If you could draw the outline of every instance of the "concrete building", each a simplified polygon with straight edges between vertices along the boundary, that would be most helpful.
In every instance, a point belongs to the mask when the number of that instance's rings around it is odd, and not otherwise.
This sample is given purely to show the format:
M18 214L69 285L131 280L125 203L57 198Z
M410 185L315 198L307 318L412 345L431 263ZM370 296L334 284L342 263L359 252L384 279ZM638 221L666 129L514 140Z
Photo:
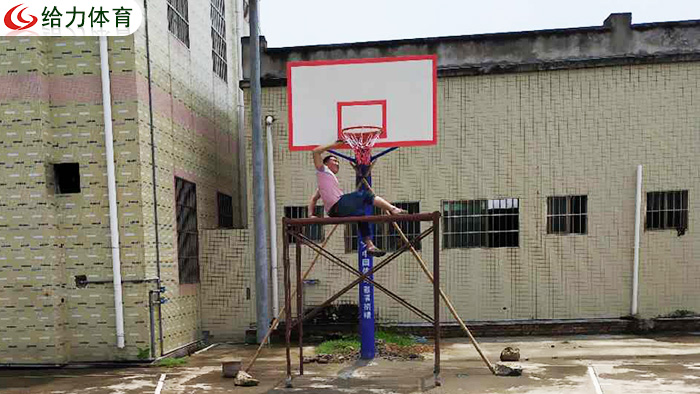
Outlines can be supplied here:
M153 358L201 339L201 294L198 263L199 252L208 248L198 239L207 229L241 227L238 162L242 93L238 85L240 78L240 35L247 35L247 2L227 0L198 1L146 1L148 23L132 36L108 39L113 121L125 336L125 348L117 348L111 245L99 45L96 37L6 37L0 41L0 365L49 364Z
M613 14L600 26L571 29L282 48L264 48L262 54L263 116L273 115L275 179L278 218L291 214L305 215L308 199L316 187L310 152L290 152L287 147L286 61L438 54L439 137L437 146L400 149L380 159L372 174L376 193L421 212L442 211L443 217L441 258L443 286L465 320L477 321L620 318L632 314L637 165L643 165L641 208L638 315L647 319L681 310L700 311L700 202L697 197L700 186L700 133L698 129L700 82L700 21L631 24L631 14ZM376 275L376 279L424 310L431 310L432 290L413 258L409 254ZM304 289L305 307L318 304L350 282L353 276L322 260L316 267ZM419 319L377 291L376 296L376 321L384 323L413 323ZM328 243L328 249L354 263L352 230L342 227ZM208 327L215 339L240 336L224 325ZM338 176L346 191L353 186L354 175L347 164ZM239 312L224 305L216 316L223 321L235 321ZM236 260L210 261L207 270L221 272ZM381 228L384 246L395 246L398 237ZM357 293L351 290L340 302L357 303ZM431 242L424 242L422 253L429 259L432 255ZM239 273L235 271L217 279L222 285ZM240 269L250 272L252 263L246 256ZM314 255L305 247L304 269ZM320 230L319 239L329 234L332 226ZM251 244L242 255L251 256ZM450 321L448 310L440 314ZM278 244L282 235L278 226Z
M630 14L612 14L601 27L284 48L262 48L263 116L273 115L273 149L278 225L283 215L302 215L315 185L310 153L287 150L286 61L438 54L439 137L437 146L400 149L382 158L374 170L375 191L413 210L443 212L442 285L465 320L591 319L631 314L637 165L643 166L638 314L648 318L681 310L700 311L700 240L699 163L700 20L632 25ZM222 2L189 3L188 24L183 24L179 2L149 2L149 41L142 30L132 37L109 40L126 336L124 350L116 344L98 45L94 39L55 38L3 39L0 48L0 364L57 364L87 361L128 360L156 356L200 340L243 340L245 330L255 324L254 242L252 236L252 200L250 115L239 116L237 63L248 55L246 38L239 52L236 12L245 6L225 1L227 80L217 75L212 53L212 15ZM432 290L411 256L405 256L376 275L378 280L422 309L431 309ZM306 307L317 304L352 280L350 275L320 260L304 290ZM379 323L414 323L418 319L377 292L376 312ZM354 262L352 229L340 227L327 247ZM157 290L158 272L168 303L149 307L149 292ZM397 238L382 228L380 244L391 250ZM346 165L339 176L345 189L351 188L353 174ZM240 139L236 125L245 119L247 133ZM241 84L249 101L247 72L244 68ZM331 228L316 229L315 237L329 237ZM350 292L340 302L356 303L356 292ZM431 242L424 242L421 253L431 257ZM314 256L305 249L304 268ZM282 233L276 228L280 254Z

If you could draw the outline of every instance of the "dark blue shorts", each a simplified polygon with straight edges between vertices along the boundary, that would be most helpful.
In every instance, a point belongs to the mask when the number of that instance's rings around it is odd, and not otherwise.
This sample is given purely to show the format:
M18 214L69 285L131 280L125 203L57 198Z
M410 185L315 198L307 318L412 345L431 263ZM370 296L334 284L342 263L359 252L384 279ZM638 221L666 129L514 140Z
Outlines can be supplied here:
M375 196L373 193L367 190L361 190L342 195L340 199L330 210L328 214L332 217L363 216L365 215L365 208L367 205L372 206Z

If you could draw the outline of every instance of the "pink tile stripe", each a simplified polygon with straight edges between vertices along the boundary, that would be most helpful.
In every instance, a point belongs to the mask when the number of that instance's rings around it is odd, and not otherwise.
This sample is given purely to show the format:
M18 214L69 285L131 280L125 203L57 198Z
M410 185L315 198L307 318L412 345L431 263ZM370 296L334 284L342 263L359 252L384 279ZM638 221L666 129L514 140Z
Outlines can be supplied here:
M74 102L98 104L102 102L101 85L100 75L62 76L47 76L37 73L20 75L8 75L0 76L0 101L30 101L39 100L48 101L52 104L60 105ZM181 100L173 99L172 95L164 91L154 84L152 88L154 107L155 112L162 116L172 118L175 123L186 129L195 131L220 146L224 143L231 147L231 152L235 152L235 146L228 133L223 130L219 130L215 123L206 117L198 115L188 107ZM114 102L118 102L139 100L145 103L148 101L148 86L146 78L134 72L127 73L116 73L111 76L111 91Z

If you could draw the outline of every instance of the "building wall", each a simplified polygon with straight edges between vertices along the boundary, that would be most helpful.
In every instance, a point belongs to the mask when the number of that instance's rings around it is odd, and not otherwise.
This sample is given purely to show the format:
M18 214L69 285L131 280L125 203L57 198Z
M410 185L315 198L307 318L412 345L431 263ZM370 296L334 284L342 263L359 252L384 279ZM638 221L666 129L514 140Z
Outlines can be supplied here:
M201 313L201 285L180 285L178 275L175 193L174 184L176 176L196 184L200 263L201 272L208 240L205 235L209 230L218 228L217 205L217 191L236 197L238 192L237 135L237 72L238 62L236 48L238 41L233 9L235 1L226 1L227 62L229 70L227 83L212 72L210 3L189 1L189 21L190 43L189 48L168 31L167 2L149 2L149 23L151 74L151 90L155 144L156 182L160 270L167 301L162 307L165 352L202 338ZM153 277L157 271L153 194L152 155L145 31L141 29L134 37L138 43L136 57L136 77L139 99L139 139L143 209L143 231L148 242L145 251L147 271Z
M109 227L98 41L94 38L57 38L13 38L2 41L3 63L2 89L3 95L2 194L0 239L2 238L0 278L4 284L1 293L3 313L0 359L2 363L63 363L69 361L124 359L136 354L138 347L148 347L148 328L143 323L144 297L142 287L127 284L124 288L125 323L129 328L126 349L116 351L113 293L111 285L97 284L77 289L75 275L87 275L88 280L108 280L112 277ZM110 38L114 122L117 178L121 217L122 271L125 280L143 278L143 238L140 229L140 183L131 176L138 173L136 98L130 95L129 69L133 67L133 41L129 38ZM56 194L53 163L79 162L81 191L77 194Z
M675 231L643 231L641 243L640 313L644 318L665 314L678 309L700 310L700 268L697 257L700 246L697 192L700 185L697 154L700 138L696 128L699 62L682 63L623 66L438 78L439 143L431 147L403 148L380 159L373 173L374 191L392 201L419 201L421 212L439 211L443 200L520 198L520 246L516 248L442 249L441 254L443 287L463 317L470 320L549 319L618 317L630 314L634 231L636 165L644 165L643 192L689 189L689 225L686 234L679 237ZM273 115L277 218L283 217L285 205L306 205L316 185L310 152L290 152L287 147L286 89L282 87L263 88L263 115ZM548 196L588 194L588 233L584 235L548 235L546 231L546 202ZM413 258L406 255L376 275L377 279L424 310L431 310L431 288ZM351 281L352 277L322 258L309 278L319 279L319 284L305 289L306 305L319 303ZM377 319L384 322L416 322L418 318L377 292ZM356 254L343 254L342 227L327 245L355 265ZM354 175L346 163L338 176L343 187L350 190ZM428 236L421 253L429 264L432 244ZM354 289L339 302L357 302ZM314 257L305 247L304 269ZM278 249L281 255L281 230L278 226ZM450 319L446 308L441 315ZM644 193L642 207L647 207Z
M0 364L60 364L68 362L135 360L140 351L150 347L148 291L155 289L155 283L123 283L126 349L117 350L112 282L76 288L75 275L86 275L89 281L112 279L99 49L97 38L50 38L6 38L0 44L0 250ZM152 75L152 102L149 98L145 28L141 28L134 36L109 38L116 176L123 280L130 281L157 277L150 120L151 103L154 117L161 273L168 301L163 307L164 352L201 338L199 285L179 286L176 243L174 176L197 183L199 235L217 227L216 191L235 196L238 168L236 159L237 141L237 41L232 1L227 3L227 28L229 83L222 82L212 71L210 2L189 2L191 49L187 48L168 32L166 2L148 2ZM80 194L56 195L52 163L77 162L80 166Z

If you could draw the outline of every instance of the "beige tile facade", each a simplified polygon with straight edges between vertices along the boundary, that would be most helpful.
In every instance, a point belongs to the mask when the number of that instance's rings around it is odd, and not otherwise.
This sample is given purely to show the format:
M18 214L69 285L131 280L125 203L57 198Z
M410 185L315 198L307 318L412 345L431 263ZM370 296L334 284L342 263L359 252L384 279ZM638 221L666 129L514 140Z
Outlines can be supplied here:
M376 192L392 201L418 201L422 212L441 210L441 201L479 199L520 198L520 246L516 248L442 249L442 285L463 317L470 320L553 319L618 317L630 314L633 255L636 166L644 165L642 208L646 207L646 191L689 190L689 222L687 234L679 237L675 230L642 231L639 311L642 317L653 317L681 309L700 311L700 279L698 222L700 175L698 157L700 134L697 128L700 63L689 62L438 78L439 144L433 147L403 148L382 158L374 170L373 180ZM316 186L310 153L287 151L286 89L280 86L263 88L263 115L274 115L274 144L277 217L284 215L284 206L304 206ZM588 195L588 233L584 235L547 235L546 230L546 197L563 195ZM431 310L432 292L415 261L406 255L377 275L378 279L422 309ZM349 282L353 277L323 259L310 277L320 282L305 289L305 305L318 304ZM416 322L420 319L377 292L377 319L381 322ZM329 243L330 250L354 264L356 254L345 254L341 229ZM346 163L338 177L347 191L355 179ZM422 254L429 263L432 255L432 242L424 242ZM356 302L356 291L352 291L340 302ZM305 249L305 268L314 256ZM278 249L281 253L281 231L278 227Z
M113 284L90 284L84 288L76 287L75 275L87 275L89 282L112 279L99 48L97 38L3 38L0 42L0 274L0 364L60 364L68 362L135 360L140 350L150 348L148 291L156 289L155 283L128 283L156 277L156 253L149 102L145 31L142 27L134 36L109 39L116 174L123 284L126 348L116 349ZM200 286L179 286L177 263L174 176L179 176L196 183L200 236L218 226L216 191L236 196L237 169L234 160L237 147L236 121L238 49L233 11L227 13L229 83L224 82L212 72L210 2L190 2L190 29L191 45L189 49L168 32L166 2L149 2L149 17L153 110L156 147L159 251L161 274L168 302L162 306L165 353L201 338ZM80 164L80 194L55 194L53 163L76 162ZM232 0L226 7L236 7Z

